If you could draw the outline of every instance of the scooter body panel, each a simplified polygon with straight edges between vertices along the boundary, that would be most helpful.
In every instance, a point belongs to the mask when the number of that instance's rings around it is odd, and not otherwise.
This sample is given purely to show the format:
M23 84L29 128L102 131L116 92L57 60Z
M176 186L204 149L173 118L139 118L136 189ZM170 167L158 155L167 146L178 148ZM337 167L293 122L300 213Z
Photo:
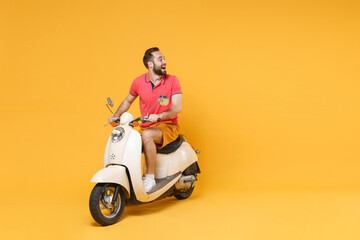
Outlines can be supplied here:
M109 137L107 145L105 150L104 163L105 167L108 164L121 164L125 150L125 149L128 144L128 140L133 130L132 127L127 124L122 124L122 125L115 127L113 131L113 132L118 130L116 129L121 129L124 131L124 135L122 139L118 142L113 142L111 136Z
M91 182L102 183L115 183L121 185L126 191L126 198L130 198L130 186L126 172L126 170L124 166L115 165L111 165L107 167L102 169L95 174L91 180Z
M142 148L141 136L139 132L133 129L132 129L126 145L122 161L122 165L126 166L129 171L130 176L133 187L134 192L138 200L142 199L146 199L147 194L143 187L141 165L141 146Z
M155 172L155 176L157 179L166 177L183 171L189 166L198 160L198 158L196 154L188 142L183 142L179 148L174 152L169 154L157 154L156 167Z
M169 153L171 154L157 154L156 159L155 177L156 179L160 179L164 178L168 176L168 169L169 163L171 160L173 153Z

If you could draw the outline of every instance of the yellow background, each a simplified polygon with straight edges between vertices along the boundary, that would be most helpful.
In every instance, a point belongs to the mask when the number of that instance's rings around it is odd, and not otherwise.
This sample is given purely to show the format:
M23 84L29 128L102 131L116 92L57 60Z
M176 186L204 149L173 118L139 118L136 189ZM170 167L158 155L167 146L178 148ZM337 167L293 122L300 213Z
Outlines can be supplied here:
M6 1L0 1L0 62L1 180L0 197L1 217L0 221L1 235L16 239L100 239L106 237L143 237L164 239L170 236L176 240L188 235L192 238L224 239L359 239L360 195L359 106L360 68L360 4L356 1L162 1ZM147 205L127 207L120 222L110 227L98 228L90 216L87 203L93 184L89 182L93 174L101 168L105 144L112 128L103 126L110 114L105 106L107 96L111 97L117 107L127 94L132 80L146 71L142 63L142 57L146 48L158 46L168 61L168 72L178 76L183 90L183 111L179 116L182 132L188 135L190 143L201 150L199 163L202 171L194 195L186 201L176 201L172 198ZM140 115L136 101L130 110L135 116Z

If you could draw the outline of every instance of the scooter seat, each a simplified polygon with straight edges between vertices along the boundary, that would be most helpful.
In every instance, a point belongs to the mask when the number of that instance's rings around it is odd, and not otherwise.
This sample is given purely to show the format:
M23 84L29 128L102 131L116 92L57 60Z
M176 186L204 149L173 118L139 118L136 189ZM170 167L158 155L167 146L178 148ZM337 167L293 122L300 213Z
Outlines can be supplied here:
M162 148L161 149L157 149L157 153L166 154L172 153L173 152L177 150L181 145L184 141L184 139L182 134L179 134L178 138L174 141L168 144Z

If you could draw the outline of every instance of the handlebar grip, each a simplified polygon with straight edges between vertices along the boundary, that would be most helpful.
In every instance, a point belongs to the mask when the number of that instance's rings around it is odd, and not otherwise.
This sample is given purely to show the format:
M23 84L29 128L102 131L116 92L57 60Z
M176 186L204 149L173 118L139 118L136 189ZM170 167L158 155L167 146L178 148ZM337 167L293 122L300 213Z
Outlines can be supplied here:
M157 122L161 122L161 118L159 118L158 117Z

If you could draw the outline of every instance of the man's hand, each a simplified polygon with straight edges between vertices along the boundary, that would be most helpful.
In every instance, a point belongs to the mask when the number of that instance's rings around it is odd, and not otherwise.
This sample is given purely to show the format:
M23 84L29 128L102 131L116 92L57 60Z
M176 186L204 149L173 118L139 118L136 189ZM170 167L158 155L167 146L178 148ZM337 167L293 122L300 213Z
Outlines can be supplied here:
M149 119L149 121L153 122L157 122L158 119L162 117L158 114L150 114Z
M149 116L149 120L152 122L156 122L159 118L164 119L170 118L175 115L181 112L182 106L182 94L177 94L172 96L172 105L168 110L163 112L159 114L152 114Z
M115 117L111 116L108 118L108 122L111 123L113 122L113 118Z

